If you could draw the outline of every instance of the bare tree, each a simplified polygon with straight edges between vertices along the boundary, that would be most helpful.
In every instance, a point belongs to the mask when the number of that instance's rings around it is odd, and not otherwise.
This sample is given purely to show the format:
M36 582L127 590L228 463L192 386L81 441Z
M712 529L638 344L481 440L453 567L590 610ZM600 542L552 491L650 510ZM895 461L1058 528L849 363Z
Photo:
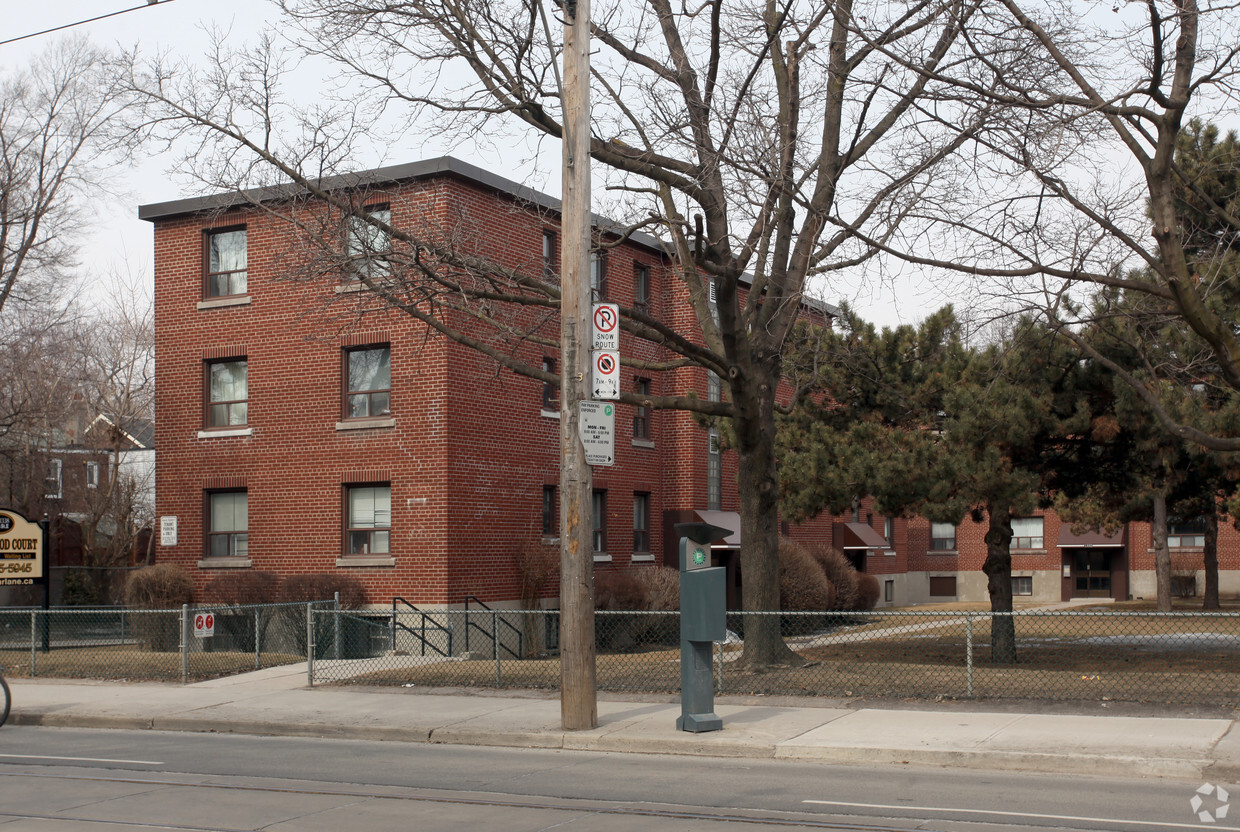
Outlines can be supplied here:
M143 530L149 534L154 524L153 476L154 372L154 327L152 297L142 276L113 274L109 278L106 299L84 325L80 344L83 373L83 396L92 421L82 443L102 456L108 467L94 487L86 490L81 523L84 565L101 577L129 563ZM100 601L112 587L100 579L95 588Z
M106 54L82 40L65 40L51 47L23 70L0 80L0 310L10 310L12 305L37 303L60 295L76 264L78 235L86 224L85 200L97 198L124 143L124 135L113 130L127 102L122 87L108 71Z
M1175 404L1182 386L1168 399L1166 381L1216 384L1230 396L1240 393L1240 338L1236 310L1236 248L1240 224L1235 197L1211 187L1209 165L1189 162L1202 130L1194 121L1235 106L1240 65L1240 17L1235 3L1197 0L1146 0L1105 8L1069 0L1040 3L1000 0L971 18L965 36L974 54L934 77L993 109L987 129L972 136L972 166L925 198L938 206L907 223L936 242L933 255L918 241L902 240L886 249L916 264L999 279L1003 296L1041 308L1053 328L1128 382L1168 431L1214 450L1240 450L1240 440L1187 417ZM1109 345L1083 337L1083 327L1119 315L1133 323L1107 330L1128 336ZM1183 330L1177 350L1160 349L1172 323ZM1098 290L1102 303L1084 303L1082 294ZM1115 352L1136 360L1116 360Z
M625 392L621 401L661 408L679 408L731 419L739 459L745 608L777 609L777 472L774 413L796 401L797 391L780 392L786 346L815 279L866 262L876 247L856 244L852 232L863 227L872 240L885 241L915 203L935 167L956 150L972 127L948 126L921 107L976 4L957 0L924 0L909 5L791 2L729 7L721 1L677 9L664 0L595 6L591 153L614 196L608 210L627 221L602 243L645 229L667 241L694 312L699 334L682 333L640 309L622 309L623 329L670 353L663 367L694 365L724 378L731 396L718 403L692 395L646 396ZM562 137L555 8L523 0L419 0L394 6L374 0L284 0L283 9L300 28L302 51L338 65L349 100L287 120L292 110L279 85L285 66L267 41L248 54L218 50L210 71L195 74L178 65L159 62L131 79L153 105L149 116L171 139L194 141L184 165L213 188L289 181L346 220L361 218L391 240L382 281L363 270L358 275L384 305L401 309L444 335L475 347L515 372L558 384L558 378L478 335L479 328L558 344L558 334L541 325L558 310L558 287L538 272L499 265L475 253L447 228L437 235L396 227L360 209L365 199L322 186L322 175L337 171L382 111L416 127L466 136ZM768 618L746 626L745 661L755 667L796 660ZM285 213L322 238L319 216L285 208ZM503 305L519 305L520 315L495 314Z

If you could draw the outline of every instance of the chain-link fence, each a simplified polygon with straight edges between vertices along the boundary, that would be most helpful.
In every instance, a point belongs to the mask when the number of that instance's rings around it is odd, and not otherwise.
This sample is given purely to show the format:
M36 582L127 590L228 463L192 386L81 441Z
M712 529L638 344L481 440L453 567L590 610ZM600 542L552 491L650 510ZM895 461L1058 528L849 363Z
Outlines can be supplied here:
M1186 613L1023 611L994 615L988 612L874 611L810 613L728 613L729 640L716 646L716 691L726 694L1103 700L1240 705L1240 613ZM315 650L310 663L312 682L440 687L556 688L559 684L558 638L559 618L557 611L439 611L362 614L320 608L313 616ZM669 694L680 689L678 613L600 612L596 614L597 677L600 690ZM787 654L758 657L746 653L745 632L765 626L778 628Z
M114 607L50 609L26 608L0 608L0 669L5 675L132 680L175 680L185 682L305 661L312 609L336 609L335 601L235 606L186 607L164 610L143 610Z

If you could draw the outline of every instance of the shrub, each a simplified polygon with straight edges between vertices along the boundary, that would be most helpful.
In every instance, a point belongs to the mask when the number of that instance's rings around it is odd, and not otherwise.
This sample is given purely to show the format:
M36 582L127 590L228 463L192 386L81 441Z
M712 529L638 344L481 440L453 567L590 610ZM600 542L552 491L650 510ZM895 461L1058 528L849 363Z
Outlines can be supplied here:
M823 546L810 548L810 553L822 568L835 593L833 609L846 610L858 609L860 594L858 573L846 556L841 551Z
M868 574L858 574L858 604L856 610L873 610L881 595L881 590L879 582L875 576Z
M784 537L779 544L779 570L780 608L789 611L815 611L832 609L835 600L832 586L820 565L805 547Z
M205 584L202 594L203 603L209 603L233 605L247 605L273 603L278 596L279 580L277 574L259 571L242 570L235 572L227 572L214 577Z
M345 575L330 573L310 573L286 577L280 585L278 596L279 601L301 603L316 601L332 600L338 591L341 609L359 609L365 604L365 594L361 583L355 578Z
M184 570L172 564L164 563L142 568L132 573L128 579L125 591L125 601L127 606L139 609L170 609L193 603L194 597L192 581Z
M540 539L530 539L525 541L513 559L520 579L520 596L524 609L536 609L546 589L558 577L560 568L560 552L558 546L544 542Z
M660 612L680 610L679 569L663 566L652 566L650 567L634 567L630 573L642 584L645 601L643 609Z
M67 606L88 606L100 603L98 589L91 577L84 569L71 568L65 571L62 594L62 603Z
M193 587L191 579L185 571L172 564L164 563L142 568L131 573L125 587L125 602L130 608L142 610L167 610L193 603ZM167 613L149 613L131 616L131 627L133 632L145 645L147 649L160 652L172 652L179 649L181 622L180 616Z
M631 571L609 570L596 573L594 580L595 590L595 610L645 610L646 597L644 584Z

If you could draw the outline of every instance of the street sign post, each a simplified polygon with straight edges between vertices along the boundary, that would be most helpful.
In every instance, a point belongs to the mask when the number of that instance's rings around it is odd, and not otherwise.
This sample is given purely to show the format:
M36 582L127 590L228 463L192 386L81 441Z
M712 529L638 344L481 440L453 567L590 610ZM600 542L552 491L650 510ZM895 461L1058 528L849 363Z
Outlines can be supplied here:
M595 303L593 307L593 329L592 350L599 351L619 351L619 322L620 318L618 304L612 303Z
M580 439L585 450L586 464L593 466L609 466L615 463L615 433L614 426L615 406L607 402L589 401L580 401L578 427Z
M618 400L620 395L620 366L619 353L615 351L594 351L593 356L593 398L603 400Z

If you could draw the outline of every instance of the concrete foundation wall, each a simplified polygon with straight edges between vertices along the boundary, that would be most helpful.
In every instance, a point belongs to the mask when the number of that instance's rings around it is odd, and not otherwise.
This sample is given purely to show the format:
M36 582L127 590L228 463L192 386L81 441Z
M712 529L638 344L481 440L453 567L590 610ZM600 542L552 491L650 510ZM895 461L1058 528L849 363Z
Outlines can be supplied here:
M1129 573L1130 593L1133 599L1153 600L1157 598L1157 584L1154 570L1137 570ZM1219 570L1219 593L1221 598L1240 598L1240 571L1232 570ZM1203 570L1196 570L1196 596L1201 597L1204 593L1205 579Z
M906 605L958 601L968 603L989 603L986 575L979 571L962 572L940 571L914 572L907 575L907 601L897 605ZM1013 577L1033 577L1033 595L1014 596L1014 603L1018 605L1059 603L1061 599L1061 574L1055 570L1018 570L1013 570ZM930 577L949 577L955 576L957 593L954 598L929 595Z

